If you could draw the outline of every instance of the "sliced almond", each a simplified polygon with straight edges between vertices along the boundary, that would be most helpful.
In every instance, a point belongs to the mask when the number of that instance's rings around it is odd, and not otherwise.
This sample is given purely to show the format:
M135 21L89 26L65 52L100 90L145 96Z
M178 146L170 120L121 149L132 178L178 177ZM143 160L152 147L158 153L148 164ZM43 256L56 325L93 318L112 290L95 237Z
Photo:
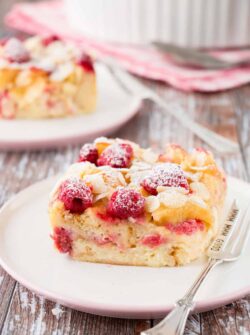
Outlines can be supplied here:
M102 175L98 174L93 174L91 175L87 175L85 178L85 180L91 184L93 188L93 193L99 194L107 192L108 188L103 179Z
M159 156L150 149L145 149L147 150L143 150L142 155L142 159L147 163L155 163L157 161L158 157Z
M206 203L199 197L194 195L193 195L189 197L189 201L194 203L199 206L203 208L207 208L208 207Z
M176 208L184 206L188 199L189 198L185 195L178 192L163 192L158 195L158 196L161 203L167 207L169 207Z
M210 198L210 194L207 188L203 183L199 182L194 182L190 184L190 187L191 189L194 193L196 195L204 200L208 200Z
M182 187L173 187L163 186L159 186L157 187L157 191L158 193L165 192L177 192L183 194L188 194L189 191L186 188Z
M69 62L62 64L57 67L54 72L50 75L50 79L53 81L62 81L69 77L69 76L74 70L73 64Z
M146 208L146 210L151 213L158 209L160 206L160 202L157 196L150 196L146 198L146 204L145 202Z

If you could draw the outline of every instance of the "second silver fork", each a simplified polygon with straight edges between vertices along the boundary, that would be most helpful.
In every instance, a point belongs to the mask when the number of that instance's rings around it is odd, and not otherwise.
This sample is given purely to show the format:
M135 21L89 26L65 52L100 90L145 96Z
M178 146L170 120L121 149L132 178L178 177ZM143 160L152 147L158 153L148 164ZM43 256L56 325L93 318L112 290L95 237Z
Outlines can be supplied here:
M194 299L198 290L212 269L217 265L223 262L227 262L237 260L240 256L245 245L248 237L250 221L249 214L249 206L243 214L239 209L235 200L232 205L227 219L221 231L209 248L207 253L209 260L207 265L195 282L183 298L177 301L174 309L158 324L152 328L142 332L141 335L182 335L184 331L187 318L189 314L193 309L195 305Z
M192 132L218 152L222 154L236 153L239 149L238 144L212 131L196 122L189 117L182 109L178 104L174 103L168 103L163 99L155 92L142 83L136 78L132 75L121 68L116 62L116 61L110 58L106 58L101 61L110 71L119 82L122 87L129 93L137 96L141 99L149 99L157 104L178 120L182 125L192 131Z

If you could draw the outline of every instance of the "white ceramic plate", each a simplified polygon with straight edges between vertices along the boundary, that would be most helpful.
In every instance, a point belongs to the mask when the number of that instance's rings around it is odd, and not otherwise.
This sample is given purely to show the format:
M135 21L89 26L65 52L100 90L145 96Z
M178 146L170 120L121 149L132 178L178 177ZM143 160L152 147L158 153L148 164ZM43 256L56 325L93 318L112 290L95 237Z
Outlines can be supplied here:
M56 251L49 236L50 230L47 211L48 201L48 195L57 178L54 177L33 185L17 195L3 207L0 213L0 263L9 274L28 288L50 299L79 310L102 315L135 318L161 317L172 308L174 301L181 297L193 281L205 263L204 259L183 267L169 268L155 268L120 266L85 263L74 261ZM250 245L249 243L243 255L237 262L224 264L214 269L207 281L203 285L197 297L197 304L196 311L207 310L230 302L240 297L250 293L250 274L249 267ZM225 212L233 196L237 197L240 206L243 207L249 204L250 194L250 185L233 178L229 178L229 189Z
M94 113L87 115L73 117L41 120L0 120L0 149L9 150L34 149L63 146L72 143L79 143L90 140L98 136L104 136L114 131L120 127L136 114L141 104L140 100L129 95L124 91L120 87L112 76L104 66L96 65L98 97L97 108Z

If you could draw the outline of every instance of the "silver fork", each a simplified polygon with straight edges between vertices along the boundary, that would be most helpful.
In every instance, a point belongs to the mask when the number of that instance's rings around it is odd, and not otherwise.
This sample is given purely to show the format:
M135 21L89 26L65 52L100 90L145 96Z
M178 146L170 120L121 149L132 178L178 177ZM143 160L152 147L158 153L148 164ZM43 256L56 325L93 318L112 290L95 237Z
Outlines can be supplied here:
M197 292L209 273L214 267L223 262L228 262L237 260L241 255L245 245L246 244L249 231L249 207L245 210L240 210L235 200L232 204L227 218L219 234L211 244L207 252L209 259L207 265L195 282L183 298L177 301L173 310L158 324L154 327L145 331L141 332L141 335L180 335L184 332L186 321L190 312L194 309L195 305L194 299Z
M190 130L219 153L223 154L236 153L239 149L238 144L220 135L219 135L205 127L194 121L183 110L178 104L174 103L168 103L163 99L155 92L142 83L135 77L121 68L112 58L105 58L101 60L101 63L105 64L124 89L131 94L136 96L142 100L149 99L157 104L178 120L182 125Z
M175 62L181 65L188 66L196 66L206 69L228 69L241 66L246 66L250 64L250 58L248 57L239 61L228 61L217 58L208 53L208 52L187 47L181 47L173 44L167 43L163 43L155 40L152 44L156 49L164 54L167 54L171 56Z

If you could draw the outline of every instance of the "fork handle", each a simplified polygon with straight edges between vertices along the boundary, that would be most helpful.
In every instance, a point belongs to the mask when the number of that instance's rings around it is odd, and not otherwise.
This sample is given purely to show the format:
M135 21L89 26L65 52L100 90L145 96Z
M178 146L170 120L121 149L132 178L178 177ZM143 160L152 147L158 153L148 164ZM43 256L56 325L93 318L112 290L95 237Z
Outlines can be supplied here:
M210 259L207 265L189 290L182 299L178 300L173 310L158 324L154 327L141 333L141 335L182 335L184 331L187 319L190 312L195 307L194 299L197 292L199 288L204 281L210 271L217 265L223 261L221 260L214 259Z
M176 335L183 334L183 332L185 328L186 321L190 312L193 308L195 304L193 302L189 304L185 303L184 302L183 304L181 300L176 303L176 304L175 308L169 313L165 319L161 321L158 325L153 328L148 330L141 333L141 335Z
M208 144L214 149L218 152L225 153L233 153L238 151L238 145L234 142L214 132L194 121L187 116L184 112L179 109L175 108L172 110L170 105L167 103L159 96L157 94L151 93L150 98L152 100L160 106L167 110L170 114L174 116L182 125L190 130L201 139Z

